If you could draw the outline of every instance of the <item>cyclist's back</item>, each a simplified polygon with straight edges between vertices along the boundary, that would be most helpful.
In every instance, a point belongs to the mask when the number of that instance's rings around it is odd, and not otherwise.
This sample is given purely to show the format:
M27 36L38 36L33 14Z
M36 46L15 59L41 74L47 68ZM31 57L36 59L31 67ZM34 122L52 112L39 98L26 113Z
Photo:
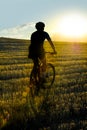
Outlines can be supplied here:
M42 30L41 31L37 31L33 33L32 32L31 39L31 44L29 48L30 54L31 59L32 58L37 57L42 57L43 59L44 55L44 52L45 54L43 46L45 38L46 39L50 39L50 38L47 32L46 32Z

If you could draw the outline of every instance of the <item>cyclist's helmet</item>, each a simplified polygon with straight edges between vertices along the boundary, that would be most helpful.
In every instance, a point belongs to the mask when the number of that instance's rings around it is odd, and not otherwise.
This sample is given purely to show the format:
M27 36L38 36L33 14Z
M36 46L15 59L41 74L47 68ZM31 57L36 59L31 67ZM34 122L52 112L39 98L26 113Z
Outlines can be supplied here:
M44 30L45 24L43 22L38 22L38 24L37 22L35 26L37 30Z

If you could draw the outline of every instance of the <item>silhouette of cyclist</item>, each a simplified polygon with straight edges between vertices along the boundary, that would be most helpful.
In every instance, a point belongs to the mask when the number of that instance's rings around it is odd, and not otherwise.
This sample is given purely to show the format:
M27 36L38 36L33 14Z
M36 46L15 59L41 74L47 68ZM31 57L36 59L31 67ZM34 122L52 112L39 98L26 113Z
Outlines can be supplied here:
M44 31L45 24L42 22L37 22L35 26L37 30L31 34L31 43L29 47L29 53L28 58L31 58L33 61L34 65L33 70L36 75L36 71L38 64L38 57L40 59L43 64L43 72L45 72L46 68L46 62L45 51L43 45L46 38L50 44L52 48L54 53L56 53L56 51L52 41L48 33Z

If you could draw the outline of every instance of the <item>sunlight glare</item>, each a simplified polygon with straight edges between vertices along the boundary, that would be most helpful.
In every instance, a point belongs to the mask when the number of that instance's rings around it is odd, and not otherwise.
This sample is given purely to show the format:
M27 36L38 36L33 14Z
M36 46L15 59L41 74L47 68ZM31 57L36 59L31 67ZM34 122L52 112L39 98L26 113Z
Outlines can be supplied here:
M84 36L87 32L87 20L83 17L79 15L74 15L76 14L72 15L68 15L61 18L59 22L58 20L58 24L55 30L55 32L57 32L62 35L64 36L75 37L73 38L77 37L81 37Z

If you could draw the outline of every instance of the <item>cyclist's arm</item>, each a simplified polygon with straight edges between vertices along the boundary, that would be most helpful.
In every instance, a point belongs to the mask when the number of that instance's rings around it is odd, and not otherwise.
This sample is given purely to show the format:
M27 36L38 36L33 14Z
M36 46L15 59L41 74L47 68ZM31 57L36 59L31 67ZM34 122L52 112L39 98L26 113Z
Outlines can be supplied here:
M50 44L55 54L56 53L57 53L55 49L54 45L48 33L46 31L45 36L46 34L46 38Z
M55 54L56 52L55 47L50 37L48 38L47 39L51 46Z

